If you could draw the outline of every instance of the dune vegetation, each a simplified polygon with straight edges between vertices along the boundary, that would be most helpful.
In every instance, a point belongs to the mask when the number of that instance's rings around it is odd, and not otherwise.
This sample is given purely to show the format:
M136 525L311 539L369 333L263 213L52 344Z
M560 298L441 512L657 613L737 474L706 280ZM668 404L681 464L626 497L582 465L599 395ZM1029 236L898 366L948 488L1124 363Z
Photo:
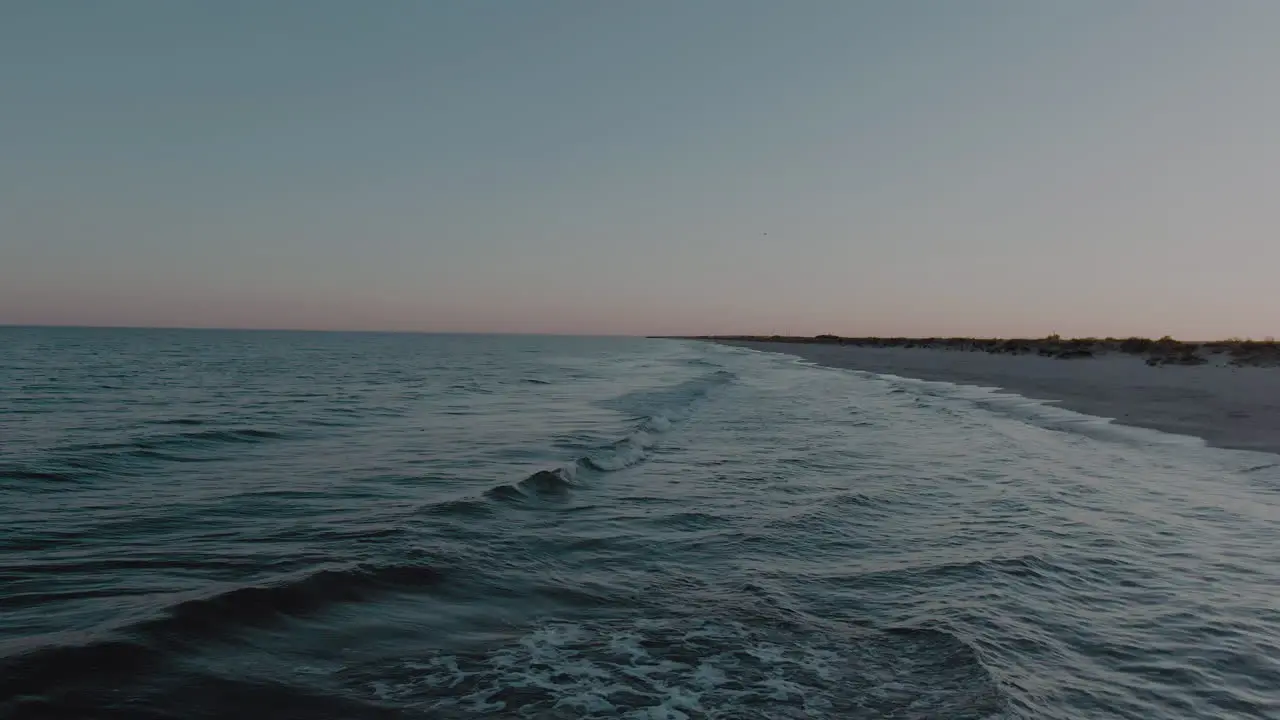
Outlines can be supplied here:
M844 345L853 347L929 349L1015 355L1033 355L1067 360L1088 358L1115 353L1142 357L1148 365L1201 365L1217 358L1228 364L1238 366L1280 366L1280 342L1272 338L1257 340L1235 338L1205 342L1180 341L1168 336L1157 339L1139 337L1119 338L1063 338L1056 334L1041 338L907 337L845 337L832 334L813 336L703 336L698 339L710 340Z

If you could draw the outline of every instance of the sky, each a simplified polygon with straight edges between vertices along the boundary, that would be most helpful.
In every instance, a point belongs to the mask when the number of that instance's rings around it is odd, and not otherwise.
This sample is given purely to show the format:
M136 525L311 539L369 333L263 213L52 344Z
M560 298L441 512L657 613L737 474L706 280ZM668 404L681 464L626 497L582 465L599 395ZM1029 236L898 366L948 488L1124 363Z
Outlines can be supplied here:
M121 0L109 3L15 0L0 4L0 323L605 334L1079 335L1218 337L1280 335L1280 4L1272 0L899 0L699 0L573 1Z

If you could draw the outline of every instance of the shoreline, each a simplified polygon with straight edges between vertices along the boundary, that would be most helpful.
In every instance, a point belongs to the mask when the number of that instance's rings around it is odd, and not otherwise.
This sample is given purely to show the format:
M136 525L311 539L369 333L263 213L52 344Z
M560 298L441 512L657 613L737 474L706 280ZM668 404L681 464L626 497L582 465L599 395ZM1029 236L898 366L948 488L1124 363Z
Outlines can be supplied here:
M1233 364L1228 349L1193 362L1150 360L1161 355L1136 354L1093 348L1088 355L981 351L985 346L956 349L910 341L913 346L821 341L795 342L749 338L698 338L727 345L792 355L824 366L999 389L1089 415L1108 418L1120 424L1201 438L1210 446L1280 455L1280 372L1275 371L1267 352L1249 364ZM1275 343L1257 343L1272 348Z
M1120 338L1065 338L1055 335L1042 338L902 337L844 337L833 335L803 336L763 336L726 335L675 337L671 339L687 339L729 343L770 343L808 345L830 345L854 347L945 350L955 352L980 352L996 355L1028 355L1069 360L1089 359L1114 354L1128 355L1142 358L1150 366L1224 364L1239 367L1280 367L1280 342L1273 338L1260 341L1239 338L1202 342L1179 341L1168 336L1155 340L1140 337Z

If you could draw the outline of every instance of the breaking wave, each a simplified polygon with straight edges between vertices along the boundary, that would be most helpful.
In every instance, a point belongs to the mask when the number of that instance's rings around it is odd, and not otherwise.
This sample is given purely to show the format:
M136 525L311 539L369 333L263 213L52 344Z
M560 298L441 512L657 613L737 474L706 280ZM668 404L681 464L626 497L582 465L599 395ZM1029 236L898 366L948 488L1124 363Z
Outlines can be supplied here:
M573 472L571 467L538 471L525 478L515 485L500 485L486 491L486 496L496 500L517 500L541 496L556 496L566 494L574 484L572 478Z
M580 472L609 473L632 467L644 461L661 436L689 417L698 402L716 388L732 381L736 376L727 370L719 369L704 376L671 387L630 393L612 399L601 404L612 409L643 415L641 419L626 436L607 445L590 450L561 467L535 472L514 485L506 484L492 488L484 494L492 499L508 501L565 494L573 488ZM700 361L696 364L718 367L712 363Z

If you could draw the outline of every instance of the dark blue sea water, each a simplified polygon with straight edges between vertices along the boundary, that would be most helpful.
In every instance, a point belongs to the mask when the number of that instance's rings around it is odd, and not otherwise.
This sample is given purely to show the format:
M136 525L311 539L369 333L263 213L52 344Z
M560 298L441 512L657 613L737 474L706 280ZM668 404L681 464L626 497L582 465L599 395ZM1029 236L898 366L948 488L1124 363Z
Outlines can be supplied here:
M994 392L809 366L784 356L668 340L0 328L0 716L19 718L1143 718L1280 718L1280 480L1279 457L1208 449L1190 439L1123 429Z

